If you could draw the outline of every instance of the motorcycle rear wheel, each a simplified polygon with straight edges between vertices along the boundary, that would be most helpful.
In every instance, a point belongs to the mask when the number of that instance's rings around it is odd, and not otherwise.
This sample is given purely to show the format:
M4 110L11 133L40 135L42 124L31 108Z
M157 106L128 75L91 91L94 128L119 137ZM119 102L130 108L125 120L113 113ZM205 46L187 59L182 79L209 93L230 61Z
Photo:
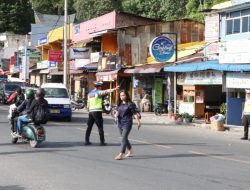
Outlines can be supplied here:
M162 110L160 108L156 108L155 111L155 115L160 116L162 114Z
M12 144L16 144L18 140L18 138L16 138L12 137L11 142Z

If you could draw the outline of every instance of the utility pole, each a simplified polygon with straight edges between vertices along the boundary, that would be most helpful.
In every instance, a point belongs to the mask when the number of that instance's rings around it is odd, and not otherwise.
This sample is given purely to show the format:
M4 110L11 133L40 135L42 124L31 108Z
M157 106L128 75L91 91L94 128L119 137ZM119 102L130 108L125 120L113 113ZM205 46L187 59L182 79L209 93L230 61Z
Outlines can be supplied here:
M68 87L67 82L67 75L68 77L67 73L68 75L67 70L67 59L68 61L67 52L67 39L68 41L67 36L67 20L68 16L67 11L67 0L65 0L64 9L64 65L63 80L64 86L65 84L67 88Z

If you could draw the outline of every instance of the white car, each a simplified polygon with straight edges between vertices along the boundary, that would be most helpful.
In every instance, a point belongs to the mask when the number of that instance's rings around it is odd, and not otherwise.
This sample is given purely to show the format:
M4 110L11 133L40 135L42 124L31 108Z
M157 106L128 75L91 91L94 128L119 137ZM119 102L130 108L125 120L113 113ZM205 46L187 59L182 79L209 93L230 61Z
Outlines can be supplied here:
M45 98L48 102L49 106L49 116L52 117L56 117L65 118L69 121L71 121L72 117L71 100L67 89L65 85L61 83L44 83L40 86L45 90Z

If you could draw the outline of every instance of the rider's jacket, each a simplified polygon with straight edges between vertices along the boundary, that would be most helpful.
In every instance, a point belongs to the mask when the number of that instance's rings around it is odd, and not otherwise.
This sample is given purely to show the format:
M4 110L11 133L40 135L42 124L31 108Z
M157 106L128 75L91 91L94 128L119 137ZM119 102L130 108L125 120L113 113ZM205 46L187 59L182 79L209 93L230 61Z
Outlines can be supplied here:
M30 98L32 99L27 99L22 102L22 104L17 107L17 111L20 112L22 112L22 116L23 115L27 114L27 112L29 109L33 101L35 101L35 98Z
M21 104L25 99L25 97L23 93L19 94L18 93L15 97L14 102L17 108L20 104L21 106Z

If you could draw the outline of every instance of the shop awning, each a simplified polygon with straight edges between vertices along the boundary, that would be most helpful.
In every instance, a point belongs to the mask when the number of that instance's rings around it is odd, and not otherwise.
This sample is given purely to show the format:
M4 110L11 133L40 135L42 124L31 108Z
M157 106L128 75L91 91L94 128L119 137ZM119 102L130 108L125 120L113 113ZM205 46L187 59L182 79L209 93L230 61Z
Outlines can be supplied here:
M40 70L40 72L38 73L43 74L49 74L50 70L51 69L46 68L48 69L44 69Z
M117 75L119 71L120 70L114 70L112 71L104 72L100 72L96 73L96 77L97 81L108 81L117 80Z
M98 66L98 63L91 63L87 64L79 68L79 69L88 70L97 70Z
M64 72L62 71L52 70L51 69L49 74L52 75L64 75Z
M71 71L70 69L70 74L80 74L84 72L82 70L78 70L72 69Z
M188 72L199 71L208 70L227 71L232 71L237 72L246 71L250 71L250 64L219 64L219 61L217 60L213 60L209 61L200 62L181 64L177 65L167 66L164 67L164 71L169 72Z
M141 73L143 74L144 72L144 74L149 73L158 73L164 68L165 64L166 63L157 63L153 64L146 64L138 66L134 66L136 67L132 69L126 69L125 68L124 73L128 73L132 74Z

